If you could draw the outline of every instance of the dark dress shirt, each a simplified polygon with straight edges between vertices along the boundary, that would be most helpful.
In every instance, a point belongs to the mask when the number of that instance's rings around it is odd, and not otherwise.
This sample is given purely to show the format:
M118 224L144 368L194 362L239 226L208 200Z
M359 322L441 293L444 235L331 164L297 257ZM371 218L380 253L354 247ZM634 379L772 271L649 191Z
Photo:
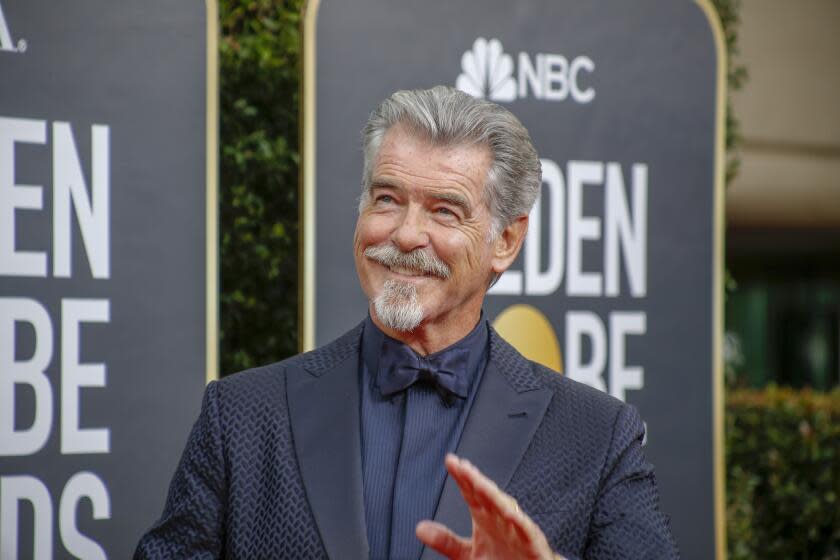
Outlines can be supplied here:
M470 407L487 363L489 330L483 313L478 324L466 337L429 358L461 347L469 351L466 369L455 374L464 376L470 388L466 398L450 397L445 399L431 383L421 380L402 391L385 397L377 384L382 344L386 336L368 316L363 332L360 371L361 443L365 515L371 559L418 559L423 545L415 536L416 523L424 519L431 519L434 515L446 477L444 462L446 454L456 449Z

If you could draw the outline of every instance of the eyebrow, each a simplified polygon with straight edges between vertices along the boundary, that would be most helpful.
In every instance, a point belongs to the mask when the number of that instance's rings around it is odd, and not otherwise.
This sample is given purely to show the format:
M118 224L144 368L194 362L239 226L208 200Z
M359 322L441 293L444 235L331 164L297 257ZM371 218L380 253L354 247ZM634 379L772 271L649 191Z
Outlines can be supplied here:
M372 180L370 187L371 192L376 189L383 189L402 190L400 187L388 181L380 180Z
M448 192L441 192L430 195L430 198L440 201L444 201L459 207L468 216L472 216L472 207L468 199L460 194ZM403 191L403 187L386 180L378 180L374 179L371 183L370 190L371 194L378 189L385 189L397 191Z
M471 206L468 200L464 197L458 194L452 193L439 193L432 195L432 198L448 202L461 208L465 215L470 216L472 212Z

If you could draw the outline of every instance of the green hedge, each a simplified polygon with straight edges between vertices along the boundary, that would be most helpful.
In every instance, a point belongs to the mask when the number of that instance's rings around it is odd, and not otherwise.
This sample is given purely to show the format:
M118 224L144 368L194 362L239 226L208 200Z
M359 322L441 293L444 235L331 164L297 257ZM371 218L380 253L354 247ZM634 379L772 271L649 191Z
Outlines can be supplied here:
M225 374L278 360L298 352L297 326L298 274L298 203L299 157L298 146L300 19L302 0L220 0L220 206L220 338L221 372Z
M828 394L771 387L765 390L735 390L728 394L726 404L727 520L729 558L733 560L750 559L774 560L805 559L840 560L840 388Z

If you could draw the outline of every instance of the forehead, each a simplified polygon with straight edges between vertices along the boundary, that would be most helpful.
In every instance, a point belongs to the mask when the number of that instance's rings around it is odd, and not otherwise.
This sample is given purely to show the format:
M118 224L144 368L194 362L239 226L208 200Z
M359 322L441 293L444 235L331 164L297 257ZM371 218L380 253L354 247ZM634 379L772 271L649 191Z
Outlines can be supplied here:
M393 175L398 179L412 180L447 181L462 184L478 191L483 188L492 160L492 155L488 146L477 144L435 144L421 135L398 123L387 130L383 137L373 165L373 178Z

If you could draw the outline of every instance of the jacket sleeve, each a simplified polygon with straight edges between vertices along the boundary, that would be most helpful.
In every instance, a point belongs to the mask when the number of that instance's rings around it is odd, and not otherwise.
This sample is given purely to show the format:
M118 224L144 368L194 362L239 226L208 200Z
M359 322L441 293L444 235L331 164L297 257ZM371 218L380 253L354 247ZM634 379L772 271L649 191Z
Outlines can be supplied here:
M164 509L160 518L140 540L133 559L199 558L203 559L218 558L222 556L224 539L223 533L226 498L225 469L219 415L219 384L212 381L206 388L199 417L193 427L178 466L172 479Z
M645 559L674 559L680 557L669 528L669 519L660 511L658 494L653 467L645 458L642 449L644 426L635 407L624 404L619 411L614 425L612 439L602 475L598 496L590 526L590 531L584 557L589 560L599 560L624 558Z

